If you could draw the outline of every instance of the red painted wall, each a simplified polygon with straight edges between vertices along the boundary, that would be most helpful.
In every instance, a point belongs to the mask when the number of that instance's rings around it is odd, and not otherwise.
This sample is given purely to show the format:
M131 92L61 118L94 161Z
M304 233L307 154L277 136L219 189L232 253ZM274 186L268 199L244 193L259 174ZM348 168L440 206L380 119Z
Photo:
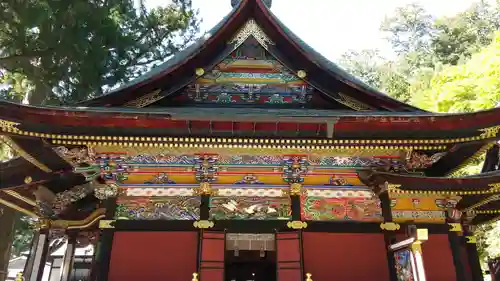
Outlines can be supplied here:
M385 281L389 280L389 274L385 244L383 234L365 234L305 232L303 235L303 245L305 273L311 273L313 281L364 281L368 280Z
M422 246L424 265L426 273L427 281L456 281L456 277L452 254L449 244L448 235L446 234L433 234L429 236L429 240L425 242Z
M115 232L114 237L110 264L109 281L135 281L139 280L156 281L163 281L192 280L192 272L196 272L198 235L197 232Z

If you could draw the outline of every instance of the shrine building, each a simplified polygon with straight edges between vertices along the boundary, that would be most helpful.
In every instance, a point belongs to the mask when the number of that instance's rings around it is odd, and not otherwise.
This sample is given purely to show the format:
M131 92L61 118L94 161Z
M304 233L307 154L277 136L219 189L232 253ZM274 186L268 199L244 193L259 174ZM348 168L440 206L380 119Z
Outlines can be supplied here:
M37 220L37 231L23 275L25 281L40 281L54 242L64 240L67 245L58 276L53 281L78 281L75 275L75 248L94 244L92 262L87 263L87 281L240 281L483 281L474 234L475 226L500 219L500 177L499 164L500 108L466 114L439 114L425 111L396 100L368 86L323 57L295 35L272 13L270 0L232 0L233 10L216 26L193 44L150 72L104 95L73 106L31 106L0 101L0 140L14 150L19 157L0 164L0 202ZM460 178L458 170L487 154L482 174Z

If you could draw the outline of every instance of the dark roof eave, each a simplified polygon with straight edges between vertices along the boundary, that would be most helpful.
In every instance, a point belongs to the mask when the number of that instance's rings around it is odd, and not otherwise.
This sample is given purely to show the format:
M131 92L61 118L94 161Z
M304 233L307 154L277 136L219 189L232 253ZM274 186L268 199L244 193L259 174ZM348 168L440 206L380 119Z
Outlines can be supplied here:
M373 98L380 100L392 105L396 109L414 112L428 112L424 110L402 102L392 98L386 94L381 92L361 81L361 80L350 74L315 50L294 33L283 23L279 19L267 6L260 2L258 5L267 17L281 32L291 42L293 46L297 48L305 55L313 58L311 59L316 64L329 73L335 78L352 87L357 89Z
M458 178L440 177L430 177L415 175L405 175L386 172L373 171L371 177L372 179L379 183L390 182L388 183L401 185L400 189L405 190L416 190L455 191L461 191L486 190L492 187L488 185L500 182L500 171L493 172Z

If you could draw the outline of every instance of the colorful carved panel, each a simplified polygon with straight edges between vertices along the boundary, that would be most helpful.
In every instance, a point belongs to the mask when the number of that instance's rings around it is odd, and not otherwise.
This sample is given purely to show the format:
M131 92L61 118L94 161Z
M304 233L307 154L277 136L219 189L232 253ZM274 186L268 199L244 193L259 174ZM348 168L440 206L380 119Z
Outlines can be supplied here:
M163 184L196 184L200 182L209 182L215 184L259 184L278 185L294 183L301 183L305 185L360 185L355 168L387 165L387 161L402 164L399 156L348 157L340 156L300 155L289 155L285 154L269 155L229 154L224 148L215 153L200 153L186 154L168 149L172 154L164 154L154 148L122 148L118 151L106 149L107 153L96 151L95 161L86 167L78 168L80 172L101 177L109 183L128 184L147 184L152 185Z
M408 249L404 249L395 252L394 255L396 263L395 265L396 267L396 272L398 280L399 281L415 281L415 276L413 268L412 257L413 259L412 254L410 250Z
M356 189L352 190L346 189L320 189L316 190L307 190L307 196L302 196L301 201L302 208L301 213L303 220L329 221L333 220L346 221L355 221L378 222L383 220L380 202L372 192L366 190Z
M399 222L414 222L437 223L441 223L445 222L447 208L455 204L459 201L460 197L453 197L449 198L436 196L429 196L414 194L416 195L400 194L391 194L392 199L391 200L392 213L394 221Z
M293 74L264 49L255 38L249 37L246 41L215 67L186 88L180 98L185 102L213 104L225 104L270 105L277 104L281 105L306 104L312 99L313 88L300 78Z
M210 199L210 218L214 220L287 220L291 218L291 203L289 198L285 197L225 197L217 196Z
M198 220L200 217L200 213L201 197L155 197L126 197L118 199L115 217L118 219L141 220Z

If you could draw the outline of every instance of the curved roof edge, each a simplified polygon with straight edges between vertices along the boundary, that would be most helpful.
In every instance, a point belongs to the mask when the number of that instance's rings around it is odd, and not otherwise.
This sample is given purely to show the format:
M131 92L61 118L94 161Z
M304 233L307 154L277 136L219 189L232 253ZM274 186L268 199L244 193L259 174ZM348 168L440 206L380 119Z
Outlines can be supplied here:
M285 32L288 38L306 53L312 55L316 63L322 68L326 70L347 84L377 98L393 102L412 111L428 112L424 110L405 103L393 98L369 85L362 81L358 78L343 69L335 63L324 56L304 41L287 27L271 10L264 5L260 5L262 9L268 13L270 18L279 26L279 28Z
M166 128L177 122L191 121L238 122L269 122L273 123L277 120L282 120L288 122L307 122L317 124L323 124L334 119L335 125L336 137L349 137L359 138L364 136L361 132L376 132L372 136L391 136L403 138L407 138L411 136L427 138L466 138L471 142L488 139L494 140L500 138L500 108L473 113L455 114L412 113L406 112L341 112L322 110L299 111L295 110L281 110L279 114L272 114L265 110L232 109L224 110L203 110L196 108L161 108L153 110L149 109L114 108L62 107L45 107L16 104L0 100L0 118L7 122L20 123L24 126L75 126L79 127L88 125L94 128L105 127L127 128L131 130L147 126L151 128ZM457 139L458 144L463 141Z
M424 188L434 188L428 184L443 185L441 184L452 185L456 185L457 189L459 186L472 189L479 188L477 189L488 188L488 185L500 182L500 171L495 171L468 176L452 178L448 177L428 177L419 175L405 174L399 174L387 172L373 171L371 176L378 180L382 183L386 181L390 183L406 185L401 188L411 189L410 186L414 184ZM474 186L470 185L474 184Z
M368 85L344 70L312 48L286 27L270 10L261 0L242 0L239 4L214 27L203 36L185 49L176 54L161 65L109 92L101 96L81 102L80 105L97 106L122 105L130 100L139 98L148 94L154 90L152 86L147 89L148 84L159 80L163 78L168 79L168 77L192 60L210 45L214 45L218 40L222 33L228 33L225 32L234 20L239 18L264 17L278 32L287 41L308 61L326 73L347 86L354 89L361 94L366 95L379 101L383 104L382 108L392 111L426 112L423 110L392 98ZM144 87L137 96L132 97L130 92L142 87ZM121 104L112 101L121 94L127 94L119 99ZM243 9L250 13L250 15L242 14ZM311 82L315 79L310 77Z
M477 118L483 115L498 116L498 124L500 127L500 106L495 108L480 110L472 112L467 112L459 113L455 112L451 113L445 113L424 111L418 112L396 111L389 112L383 111L345 111L339 110L333 111L325 109L301 109L251 108L252 114L263 115L273 115L277 114L285 116L290 115L297 117L324 116L325 117L360 117L367 116L384 118L394 116L394 117L423 118ZM72 106L34 105L17 103L8 100L0 99L0 107L13 111L17 111L21 112L25 110L36 111L44 111L48 110L53 111L76 112L90 112L112 114L141 114L160 115L165 114L167 115L178 114L182 112L187 113L187 108L168 107L162 108L111 108L103 106L88 107L84 105ZM204 112L212 110L217 115L225 114L218 108L197 108L195 109ZM246 112L250 109L244 108L225 108L223 109L238 112ZM5 117L4 111L0 111L0 118Z
M227 24L230 19L236 12L240 8L241 2L233 8L231 12L226 15L220 22L208 31L206 32L198 39L184 49L175 54L169 58L163 63L141 75L131 80L103 95L80 102L79 103L80 105L91 104L97 101L110 96L114 96L128 90L132 90L138 87L152 79L156 79L161 76L174 70L185 61L195 56L202 48L206 46L218 31Z

